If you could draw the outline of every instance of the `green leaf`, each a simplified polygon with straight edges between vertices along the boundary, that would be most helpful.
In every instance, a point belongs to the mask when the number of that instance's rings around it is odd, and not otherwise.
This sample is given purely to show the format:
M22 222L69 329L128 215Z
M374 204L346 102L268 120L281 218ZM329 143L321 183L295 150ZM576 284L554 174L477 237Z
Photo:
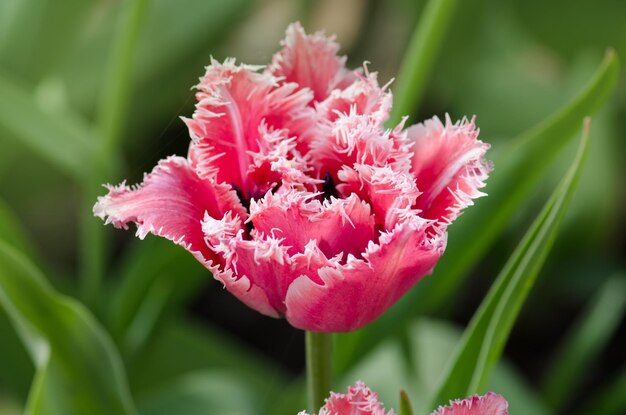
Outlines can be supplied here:
M119 156L119 143L128 114L131 85L131 74L135 61L137 40L148 6L148 0L129 0L123 4L122 18L114 40L114 44L101 94L101 99L97 121L100 137L98 144L99 153L107 160L116 160ZM104 264L105 236L101 224L95 224L92 212L89 208L93 202L87 199L87 209L83 209L82 230L81 234L83 250L81 251L80 276L82 296L89 305L93 304L101 287L104 270ZM93 197L93 186L102 180L110 179L105 172L95 168L90 174L91 180L87 182L87 198Z
M164 127L163 120L177 119L177 113L189 95L193 101L193 93L188 90L196 82L208 60L209 53L219 57L218 47L223 47L225 40L238 26L239 21L255 7L251 0L206 0L199 2L195 0L151 0L143 23L136 50L135 63L131 74L132 92L128 117L134 121L126 124L126 133L135 140L122 142L124 147L145 149L141 139L151 137L146 131L153 132L156 126ZM117 2L106 10L101 10L100 21L86 27L83 41L64 67L63 80L68 85L70 100L76 108L94 109L96 99L99 95L107 66L107 58L112 47L112 39L116 33L116 22L126 2Z
M580 177L581 167L587 155L589 127L589 121L587 118L578 152L569 170L506 264L472 319L446 372L433 402L433 407L454 398L483 392L495 365L500 357L516 318L547 256L556 236L558 228L566 211Z
M97 153L92 130L78 118L69 114L54 114L43 110L34 100L33 96L0 74L0 129L7 132L44 159L79 181L83 179L94 164L102 165Z
M29 355L25 349L2 306L0 304L0 336L1 340L0 345L0 385L0 395L6 393L20 402L25 402L27 398L34 372L34 367ZM0 414L5 414L1 410Z
M413 357L414 367L408 368L401 345L397 339L391 337L384 340L366 357L362 360L337 382L338 386L353 384L356 379L361 379L373 390L377 392L380 400L387 409L401 407L396 404L399 390L404 389L411 400L414 414L419 415L431 414L435 407L430 406L429 399L435 391L436 383L462 335L461 329L446 321L422 317L411 320L407 326ZM542 405L540 397L515 369L503 359L498 363L488 389L497 391L507 398L511 407L516 409L515 415L546 415L550 414Z
M508 150L499 152L493 158L495 167L487 183L486 192L490 195L476 201L476 205L466 211L449 229L448 245L445 253L435 268L433 275L421 281L380 319L364 329L352 333L341 335L341 340L337 344L336 351L339 373L354 363L356 358L367 352L371 345L388 336L391 331L400 326L397 322L404 321L417 312L427 313L438 309L460 285L461 280L486 252L540 180L551 163L579 129L584 117L594 112L608 99L616 84L619 73L619 65L615 54L609 50L604 61L588 85L573 101L532 129L511 141Z
M626 278L622 276L615 276L605 282L600 291L592 300L588 307L567 335L546 377L541 389L548 404L556 411L566 404L569 397L576 393L576 388L585 377L586 370L593 361L600 353L618 327L624 315L626 308Z
M413 410L411 405L410 400L405 390L401 390L400 393L400 409L399 414L402 415L413 415Z
M131 87L131 75L135 61L137 43L141 27L148 8L148 0L131 0L125 2L119 29L115 38L113 50L105 80L99 111L99 118L98 122L102 137L102 149L105 154L117 154L122 131L127 117Z
M457 4L457 0L431 0L426 4L404 57L400 68L397 82L394 88L394 105L387 125L394 126L400 122L403 116L414 113L424 92L428 78L439 50L443 44L443 39Z
M20 254L0 241L0 302L7 311L16 329L28 349L37 369L25 413L34 415L113 414L127 415L135 414L121 362L110 339L90 313L79 303L55 292L42 275Z
M288 379L279 367L269 362L243 344L218 329L206 324L199 325L182 318L171 318L160 328L147 349L137 357L130 369L130 377L133 390L139 398L150 395L153 390L160 389L187 374L199 371L211 371L228 372L240 379L244 379L249 389L257 394L257 400L260 407L265 407L294 398L284 390ZM295 411L304 408L304 404ZM298 389L304 391L304 387Z
M238 377L229 372L219 371L199 371L185 375L166 385L142 400L139 404L140 414L145 415L195 415L213 413L223 415L239 415L259 413L253 394L245 380Z
M196 261L187 251L165 239L152 236L148 236L145 240L135 242L134 249L130 249L122 262L117 276L120 283L113 292L108 311L108 325L124 355L131 355L141 351L167 308L188 298L200 284L208 282L212 279L209 272Z
M17 250L23 252L30 257L34 257L35 250L16 216L6 203L0 199L0 239L12 246Z
M519 209L530 193L541 180L544 173L559 153L574 137L585 117L592 114L604 104L615 88L619 74L619 66L617 58L613 51L608 51L603 62L586 88L564 108L557 112L538 125L511 141L508 146L494 155L493 159L495 167L488 180L486 190L488 196L477 201L476 206L469 209L450 227L449 242L445 253L431 278L424 279L403 301L403 306L414 308L410 304L417 304L421 312L432 311L440 307L458 285L462 277L475 265Z

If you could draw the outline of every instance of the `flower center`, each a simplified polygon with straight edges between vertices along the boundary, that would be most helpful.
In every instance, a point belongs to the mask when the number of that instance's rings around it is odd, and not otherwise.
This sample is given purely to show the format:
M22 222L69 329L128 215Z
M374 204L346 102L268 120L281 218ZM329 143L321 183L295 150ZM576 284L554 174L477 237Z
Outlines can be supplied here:
M337 198L338 196L337 190L333 179L330 173L331 172L327 172L324 178L324 182L322 185L322 198L325 200L329 199L333 197Z

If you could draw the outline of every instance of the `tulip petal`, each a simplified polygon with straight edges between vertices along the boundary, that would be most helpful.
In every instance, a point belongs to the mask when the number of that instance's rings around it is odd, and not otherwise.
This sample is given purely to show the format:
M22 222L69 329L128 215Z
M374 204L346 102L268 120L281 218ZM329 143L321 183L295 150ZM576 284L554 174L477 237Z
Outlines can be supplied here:
M301 88L308 88L313 91L315 101L321 101L326 98L333 89L338 88L342 89L349 85L354 79L355 75L345 68L346 57L338 57L339 45L335 42L333 37L327 39L321 31L311 35L307 35L299 23L293 23L287 28L285 40L281 41L282 50L274 55L272 63L268 69L275 76L279 77L286 83L296 83Z
M248 176L251 181L250 191L252 198L258 198L271 190L276 190L280 185L290 189L314 190L322 182L308 175L312 170L296 149L297 142L295 137L289 138L286 130L269 130L264 122L259 128L259 134L261 138L259 142L259 152L249 152L253 162L248 169Z
M279 129L291 126L294 130L311 128L307 120L311 110L307 105L313 96L307 89L295 92L297 84L278 85L278 80L269 74L256 72L262 67L246 65L235 65L234 60L228 59L222 64L214 60L208 67L205 75L198 86L196 109L191 119L183 118L189 129L193 141L190 150L189 158L201 177L217 177L218 181L236 185L246 197L249 189L248 168L251 162L249 152L259 152L260 130L265 123L265 129Z
M221 256L223 266L215 277L223 282L226 288L252 308L267 315L276 316L284 313L283 299L288 286L293 279L290 269L290 262L286 247L282 245L282 240L269 235L265 235L255 231L251 232L251 239L245 239L245 234L239 218L227 214L221 221L207 215L202 224L202 229L206 237L207 244ZM246 298L241 295L252 289L261 290L267 300L267 305L264 301L257 302L260 298ZM246 290L236 287L236 283L242 285L241 280L245 281ZM270 308L268 313L268 303Z
M302 253L306 245L311 241L315 241L320 250L329 258L343 253L343 259L349 254L359 257L364 252L368 242L375 237L374 220L369 205L363 202L354 194L345 199L332 198L323 202L316 199L317 194L297 191L274 194L269 193L258 202L252 201L250 208L250 220L253 224L256 231L266 234L277 235L284 239L284 244L290 247L289 254Z
M365 67L365 75L357 73L355 81L344 89L334 89L325 100L316 105L317 112L323 117L331 122L335 120L341 115L347 115L354 113L361 115L370 115L381 127L388 118L392 103L392 95L386 85L381 88L378 83L376 71L371 73L367 71L367 67Z
M414 284L423 277L431 273L432 269L445 248L446 234L427 237L425 230L429 224L416 216L397 225L393 231L381 234L378 244L370 243L362 259L349 257L347 263L320 268L318 274L323 283L321 284L306 276L296 278L288 289L285 301L287 310L286 317L293 326L306 330L334 332L350 331L369 323L378 317Z
M394 415L393 411L386 412L378 400L378 395L370 389L361 381L357 381L355 385L349 387L346 394L331 392L330 396L326 401L325 405L320 410L319 415Z
M472 199L486 195L478 190L484 186L492 165L483 158L490 145L477 139L478 133L473 120L466 120L453 124L447 115L445 125L436 117L408 129L408 136L414 143L412 165L412 171L416 178L418 188L423 192L417 201L416 207L422 211L421 215L427 218L436 220L438 230L444 230L461 212L464 208L473 204Z
M383 130L378 120L374 116L359 114L354 110L347 114L340 114L333 122L328 134L322 133L311 141L311 155L313 163L319 171L318 175L323 178L328 172L335 180L339 170L344 166L352 166L356 163L381 167L390 166L397 170L406 170L410 164L410 155L404 133L400 133L400 128L392 130Z
M206 245L200 224L205 214L220 217L229 212L246 217L246 213L230 186L202 179L198 177L185 158L173 156L159 162L150 174L145 175L143 183L136 187L129 187L124 184L115 187L109 186L109 194L99 198L94 208L94 214L119 228L127 229L129 221L137 224L137 236L143 239L149 233L164 237L184 247L205 265L210 261L217 259L216 255Z
M220 265L209 267L215 279L223 283L225 288L248 306L267 316L278 318L284 309L277 283L280 282L279 275L284 267L284 256L278 240L262 243L243 239L244 231L240 217L233 215L228 211L221 220L207 215L202 222L202 229L207 243L221 258Z
M356 194L363 200L371 204L378 224L385 229L393 229L398 222L406 217L417 213L412 207L420 194L415 184L414 178L408 173L395 170L388 166L382 167L376 167L360 164L355 164L353 169L345 166L339 171L338 176L341 183L337 185L337 190L341 196Z
M508 403L502 396L492 392L489 392L484 396L475 395L463 400L459 400L451 401L449 406L441 407L430 415L508 415Z

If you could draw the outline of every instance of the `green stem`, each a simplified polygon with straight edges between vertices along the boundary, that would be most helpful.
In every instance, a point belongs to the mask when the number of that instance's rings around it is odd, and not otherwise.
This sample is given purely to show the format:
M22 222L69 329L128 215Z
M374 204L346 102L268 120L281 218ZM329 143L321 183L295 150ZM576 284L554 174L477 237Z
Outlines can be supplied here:
M458 2L457 0L430 0L426 5L419 20L401 65L394 91L394 106L388 124L394 126L399 123L403 116L411 114L417 111L419 101L423 94L427 80L438 52L442 46L442 41L451 18Z
M318 413L319 409L324 403L325 398L329 395L331 388L332 369L331 365L332 353L332 333L327 333L307 331L305 336L306 340L306 360L307 378L308 408L311 413Z
M114 40L111 57L110 64L103 88L99 107L98 122L102 135L103 151L108 155L116 153L128 111L132 70L141 26L145 17L149 0L130 0L124 10L118 33Z

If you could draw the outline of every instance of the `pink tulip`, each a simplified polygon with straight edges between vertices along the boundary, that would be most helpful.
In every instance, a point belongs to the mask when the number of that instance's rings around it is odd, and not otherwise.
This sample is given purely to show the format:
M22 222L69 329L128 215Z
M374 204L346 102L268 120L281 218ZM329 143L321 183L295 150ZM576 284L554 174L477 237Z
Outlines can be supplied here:
M330 397L326 399L326 403L320 410L318 415L394 415L393 410L387 412L383 409L376 393L371 391L362 381L357 381L355 385L348 387L348 392L345 394L331 392ZM297 415L309 415L304 411Z
M337 56L338 45L321 34L307 35L298 23L289 26L282 48L267 68L212 61L197 88L197 105L192 118L185 120L192 138L187 158L173 156L161 161L139 187L109 186L109 193L97 201L93 213L119 228L136 222L140 239L149 232L169 239L191 252L228 290L247 305L268 316L285 317L295 327L317 331L352 331L376 319L420 279L429 274L446 247L447 227L478 196L491 167L483 158L489 146L477 139L478 132L473 120L454 123L447 117L444 124L436 117L404 130L403 123L390 130L384 128L393 100L388 88L379 86L376 75L366 70L347 70L344 58Z
M492 392L489 392L485 395L481 396L477 395L461 400L452 401L449 406L441 407L431 415L508 415L508 403L502 396Z
M362 381L357 381L355 385L348 388L348 393L343 394L331 392L330 397L326 399L325 405L321 408L318 415L394 415L393 410L386 412L379 401L377 394L369 389ZM476 395L463 400L456 400L451 402L449 406L441 407L430 415L508 415L508 403L502 396L492 392L488 392L487 394L482 396ZM304 411L297 415L309 415Z

